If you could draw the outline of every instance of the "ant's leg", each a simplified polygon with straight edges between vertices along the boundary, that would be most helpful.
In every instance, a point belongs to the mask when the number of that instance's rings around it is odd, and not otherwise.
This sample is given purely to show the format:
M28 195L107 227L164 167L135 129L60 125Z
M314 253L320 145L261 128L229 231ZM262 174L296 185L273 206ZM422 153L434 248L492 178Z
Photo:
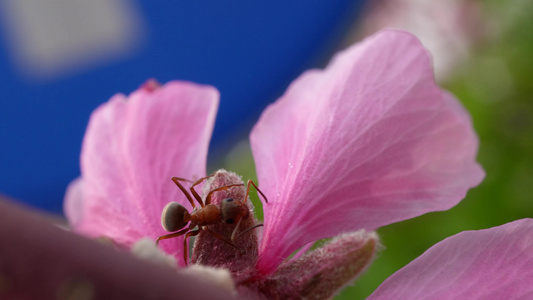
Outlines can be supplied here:
M265 203L268 203L268 201L266 197L262 192L252 180L248 180L247 185L247 189L245 198L243 202L243 206L247 200L249 195L250 187L252 185L253 185L258 193L262 195L264 200L265 200Z
M188 251L187 244L187 238L198 235L201 231L201 229L198 229L194 231L190 231L185 235L184 240L184 249L183 247L184 253L184 259L185 265L188 265L187 255Z
M260 223L262 224L257 224L250 227L244 230L234 237L235 231L232 235L232 241L236 240L237 238L245 233L254 229L258 227L264 226L264 224Z
M238 247L232 242L221 235L215 232L210 230L209 228L205 227L204 228L205 231L210 233L211 234L216 238L217 238L238 249Z
M243 218L244 217L241 217L235 227L231 235L231 241L233 242L235 240L235 236L238 229L240 225Z
M187 228L180 231L168 234L158 237L158 239L156 241L156 246L158 246L159 242L160 241L166 239L175 238L173 237L178 237L184 234L188 231L189 231L189 228Z
M200 203L201 207L204 207L203 201L202 200L198 193L195 191L194 187L196 186L205 180L215 175L215 173L211 174L211 175L204 177L201 178L196 181L191 185L190 190L196 200ZM182 181L191 182L191 181L186 179L177 177L173 177L173 180L178 181ZM194 204L193 207L194 209Z
M199 179L195 182L194 182L190 188L191 193L192 193L197 200L201 203L202 203L203 203L201 198L197 192L195 191L194 187L196 186L205 180L209 178L214 176L216 174L214 173L208 176L204 177L203 177ZM202 204L202 208L204 205Z
M211 190L208 194L206 198L206 203L204 204L208 205L211 203L211 199L212 195L214 192L226 190L230 188L230 187L241 186L245 186L242 184L232 184L234 185L230 185L224 186Z
M196 207L192 198L188 192L179 181L188 181L188 180L176 177L172 177L172 181L176 184L187 198L191 204L193 208L197 208ZM202 207L203 207L203 202L202 204L201 200L199 201Z

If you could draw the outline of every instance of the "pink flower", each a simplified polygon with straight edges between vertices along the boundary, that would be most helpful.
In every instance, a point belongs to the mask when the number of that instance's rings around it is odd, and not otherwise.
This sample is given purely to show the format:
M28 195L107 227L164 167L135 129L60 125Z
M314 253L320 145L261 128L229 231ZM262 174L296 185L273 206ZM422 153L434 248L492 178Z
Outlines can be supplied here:
M386 299L533 299L533 219L522 219L498 227L477 231L466 231L446 239L428 249L425 253L391 276L368 298L369 300Z
M238 282L269 297L303 296L306 292L328 297L363 270L373 258L378 240L373 230L385 225L414 217L432 211L449 209L459 202L470 188L480 183L485 173L475 161L478 143L468 115L454 97L439 88L434 82L429 55L412 35L398 31L384 31L338 54L325 70L309 70L291 84L284 96L265 110L250 136L261 191L268 197L268 204L264 204L264 228L261 240L254 234L235 242L243 254L218 240L199 234L193 255L193 262L228 268ZM160 212L169 201L176 201L190 209L190 205L184 195L169 179L173 176L194 179L205 176L207 149L218 103L218 93L214 88L186 82L171 82L159 88L149 84L128 96L117 95L94 111L89 124L81 153L82 177L71 184L66 197L65 211L75 230L91 237L107 236L121 245L131 246L143 237L156 238L166 233L160 225ZM299 259L286 260L293 252L320 239L340 236L320 251L311 252ZM242 181L234 174L222 171L206 182L203 194L219 186ZM182 237L160 243L164 251L181 259L183 252ZM225 193L242 200L245 190L228 191L214 197L213 203L219 204ZM222 246L233 251L229 257ZM220 230L225 230L229 225L219 224ZM282 288L282 282L293 284Z

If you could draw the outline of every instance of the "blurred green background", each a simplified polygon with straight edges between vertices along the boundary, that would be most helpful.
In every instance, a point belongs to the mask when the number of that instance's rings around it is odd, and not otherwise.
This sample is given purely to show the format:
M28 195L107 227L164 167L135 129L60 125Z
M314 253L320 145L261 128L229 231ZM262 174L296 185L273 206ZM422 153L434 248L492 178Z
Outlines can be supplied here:
M466 5L459 16L466 21L455 29L467 39L468 55L446 65L447 74L440 79L440 84L458 97L472 115L474 126L479 135L480 145L478 160L486 171L486 177L481 185L471 190L463 201L449 211L431 213L384 227L378 230L385 248L364 275L352 286L345 289L334 299L363 299L370 294L390 275L417 257L434 244L461 231L482 229L497 226L521 218L533 217L533 25L533 1L454 1L460 5ZM253 161L247 141L242 141L224 160L222 166L247 178L256 179ZM355 36L360 37L363 24L358 23ZM254 203L261 219L260 204L255 196ZM369 17L363 23L376 14L368 13ZM218 161L217 168L222 165Z

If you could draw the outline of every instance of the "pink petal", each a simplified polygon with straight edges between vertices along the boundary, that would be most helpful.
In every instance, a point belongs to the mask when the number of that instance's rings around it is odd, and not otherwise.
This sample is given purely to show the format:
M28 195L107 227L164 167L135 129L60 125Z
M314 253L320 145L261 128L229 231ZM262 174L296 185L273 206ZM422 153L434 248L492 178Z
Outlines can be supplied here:
M430 248L426 252L390 277L371 295L369 299L533 299L533 219L522 219L497 227L484 230L463 232L448 238Z
M83 215L83 206L84 202L83 191L84 193L83 181L81 178L77 178L70 183L65 194L64 209L65 214L68 218L70 226L74 228L77 228L81 222Z
M260 253L259 270L263 273L269 273L296 249L312 241L360 229L373 230L381 226L407 219L432 211L449 209L464 197L468 189L479 184L485 174L475 160L478 143L468 115L455 99L435 85L429 55L414 36L401 31L384 31L338 54L325 70L312 70L305 73L292 84L282 98L266 109L251 135L251 143L257 168L260 188L268 197L269 203L264 207L265 227Z
M172 176L194 179L205 176L207 149L213 126L218 104L218 91L212 87L198 85L187 82L171 82L155 90L143 89L137 90L127 98L123 95L117 95L94 111L91 117L83 144L81 157L82 183L75 183L75 186L83 184L83 191L68 192L65 206L67 215L78 231L93 237L104 235L122 244L130 245L142 237L156 238L166 233L161 226L161 212L166 203L176 201L190 208L189 202L171 180ZM174 239L162 244L167 252L177 254L182 253L182 239Z
M195 274L190 271L186 272L159 265L127 255L108 246L87 239L66 231L51 223L50 216L26 210L16 203L0 199L0 271L0 299L18 300L27 299L163 299L217 299L238 300L234 293L230 293L219 285L225 278Z

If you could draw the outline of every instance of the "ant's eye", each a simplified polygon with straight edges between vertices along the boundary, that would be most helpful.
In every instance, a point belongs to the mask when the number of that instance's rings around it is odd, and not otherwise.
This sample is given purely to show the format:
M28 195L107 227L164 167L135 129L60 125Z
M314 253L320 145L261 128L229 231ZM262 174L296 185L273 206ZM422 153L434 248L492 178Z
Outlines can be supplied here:
M227 198L223 200L226 202L231 202L235 201L231 198Z

